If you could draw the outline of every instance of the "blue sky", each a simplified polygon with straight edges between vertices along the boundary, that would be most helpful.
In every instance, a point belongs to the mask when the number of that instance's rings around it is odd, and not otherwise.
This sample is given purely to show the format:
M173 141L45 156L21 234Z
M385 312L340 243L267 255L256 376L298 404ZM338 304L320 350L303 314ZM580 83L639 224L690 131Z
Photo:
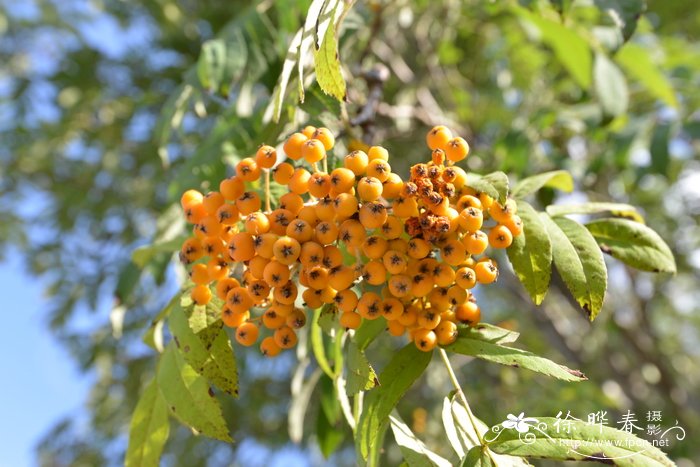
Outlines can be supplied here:
M46 302L43 298L43 283L23 271L19 255L11 251L6 260L0 263L0 291L2 295L5 320L0 329L0 371L4 381L0 386L0 398L3 402L0 427L0 467L19 467L35 465L34 449L37 442L56 421L66 415L81 411L89 388L89 379L78 372L69 355L51 335L44 322Z

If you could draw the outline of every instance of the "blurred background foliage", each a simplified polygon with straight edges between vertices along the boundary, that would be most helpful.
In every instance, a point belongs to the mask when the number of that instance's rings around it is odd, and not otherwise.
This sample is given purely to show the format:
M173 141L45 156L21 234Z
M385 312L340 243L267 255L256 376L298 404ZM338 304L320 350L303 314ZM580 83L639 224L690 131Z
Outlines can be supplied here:
M177 291L180 272L172 254L184 229L175 204L182 189L216 187L238 158L252 154L260 143L274 144L305 123L324 124L341 135L338 157L350 143L382 144L392 152L392 168L400 174L427 155L422 137L433 124L447 124L465 136L474 150L467 165L476 172L503 170L516 179L549 169L570 169L578 183L568 201L622 201L640 207L648 223L672 246L679 272L673 277L634 272L617 262L609 262L610 286L604 309L593 325L566 298L559 280L541 307L533 306L510 271L480 299L485 320L519 330L524 347L584 371L591 381L578 384L559 383L513 369L457 358L460 378L476 413L489 424L499 423L507 413L554 416L560 409L584 420L588 413L606 409L611 422L630 409L643 421L647 411L663 411L665 427L678 420L689 436L667 451L679 464L700 462L700 325L698 276L700 267L700 113L700 12L689 2L627 0L389 1L358 2L345 19L340 34L340 53L349 99L342 107L321 93L309 72L304 75L305 101L300 105L296 72L282 95L279 124L272 121L275 91L292 38L303 23L310 1L35 0L24 2L0 1L0 200L0 251L19 247L29 269L49 284L46 323L94 381L82 422L71 416L48 428L36 454L42 466L122 464L129 419L141 388L154 372L154 352L141 341L155 316ZM269 465L294 458L302 465L324 462L316 444L316 407L309 408L304 439L300 446L288 442L287 419L294 354L266 362L252 352L238 352L242 397L223 401L235 444L212 443L178 426L167 445L163 465ZM443 445L439 407L449 388L443 369L433 365L398 408L432 448ZM355 465L350 433L341 431L346 440L329 464ZM367 354L380 368L393 342L378 338ZM224 71L212 73L200 53L224 52ZM540 207L557 200L555 192L543 191L537 201ZM387 463L397 462L395 448L387 448Z

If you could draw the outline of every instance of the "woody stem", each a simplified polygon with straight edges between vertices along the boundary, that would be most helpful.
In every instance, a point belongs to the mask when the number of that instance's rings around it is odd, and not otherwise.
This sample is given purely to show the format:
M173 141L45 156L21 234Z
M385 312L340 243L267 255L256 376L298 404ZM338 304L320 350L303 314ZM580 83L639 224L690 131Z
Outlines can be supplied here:
M480 445L485 446L486 444L483 439L469 404L463 391L459 383L449 360L449 358L445 350L439 347L439 352L448 373L448 375L454 387L461 402L465 408L473 428L479 441Z

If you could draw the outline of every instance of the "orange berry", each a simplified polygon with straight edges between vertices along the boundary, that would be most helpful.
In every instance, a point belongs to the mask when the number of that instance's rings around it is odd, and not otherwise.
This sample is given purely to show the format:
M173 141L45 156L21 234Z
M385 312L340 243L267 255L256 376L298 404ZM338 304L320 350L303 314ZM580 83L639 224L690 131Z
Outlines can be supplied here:
M316 131L316 127L315 127L311 125L308 125L302 129L301 133L305 135L307 138L311 138L313 137L313 133Z
M364 177L359 180L357 187L357 192L361 200L369 202L375 201L382 196L383 186L382 182L378 179L373 177Z
M313 266L307 273L307 279L310 287L314 289L318 290L322 289L327 286L328 282L328 278L329 274L327 269L322 266Z
M344 167L350 170L357 176L363 175L366 171L369 160L368 156L365 152L358 150L352 152L345 156L344 161Z
M286 229L290 222L294 219L295 215L289 210L280 208L273 211L267 216L270 221L270 231L275 234L280 235L285 235Z
M290 179L288 185L289 189L294 193L301 195L307 193L309 190L309 181L311 176L309 172L302 168L297 168Z
M263 234L254 236L253 239L255 254L263 258L267 259L271 259L274 255L273 250L273 246L278 237L275 233L265 233Z
M300 219L296 219L289 223L286 229L286 235L296 240L301 244L306 242L312 239L314 232L313 228L305 221Z
M207 285L197 285L192 289L191 294L192 299L196 305L206 305L210 301L212 297L212 293L210 289Z
M259 329L257 325L251 322L245 322L238 327L236 331L236 340L242 345L248 347L254 345L257 340L259 336Z
M234 225L239 220L240 214L236 206L232 204L224 204L220 206L216 213L216 219L223 225Z
M517 237L522 233L523 229L523 223L521 219L517 214L513 214L510 218L503 222L503 223L510 231L513 237Z
M321 244L326 245L330 244L336 241L338 237L339 230L335 223L325 221L318 224L315 229L315 234L316 238Z
M469 325L473 326L479 323L481 315L479 307L473 302L469 301L455 307L455 315L458 320Z
M381 227L384 225L388 217L387 210L383 204L375 202L368 202L363 204L359 211L359 219L361 224L367 229L373 229Z
M331 189L330 176L324 173L315 173L310 176L308 183L309 192L313 196L317 198L322 198L328 195Z
M215 214L221 205L223 205L225 201L224 196L219 192L215 191L209 193L203 198L202 203L205 209L209 215Z
M192 268L190 272L190 277L193 282L198 285L203 285L208 284L211 280L208 273L208 269L205 264L199 263L200 264L195 264Z
M293 329L299 329L303 327L306 323L306 316L303 310L296 307L291 314L286 318L286 324Z
M288 349L294 347L297 343L298 340L295 331L291 328L285 325L276 330L274 334L274 339L277 345L282 349Z
M230 277L226 277L217 281L216 288L216 295L220 300L225 300L227 295L230 290L241 285L238 280Z
M281 263L287 265L293 264L299 257L301 249L301 245L296 239L286 236L285 236L278 239L273 246L273 251L275 258Z
M386 282L386 277L387 271L383 263L377 260L373 260L364 264L363 271L363 278L366 283L373 285L380 285Z
M384 161L388 161L389 157L388 150L381 146L373 146L369 148L367 153L369 161L379 159Z
M404 182L401 180L400 176L392 172L383 183L383 187L382 196L386 199L391 199L396 198L400 195L402 190L404 186Z
M399 337L405 334L406 328L401 323L396 320L392 320L394 321L388 321L387 324L387 329L390 335L397 337Z
M249 233L245 232L241 232L234 235L228 245L228 251L229 255L234 261L239 262L249 261L255 254L255 248L253 236Z
M250 312L247 310L240 312L235 312L231 310L228 306L224 306L221 311L221 319L225 325L232 328L236 328L246 322L250 317Z
M293 160L298 160L303 157L302 150L302 146L309 138L302 133L294 133L286 140L283 146L283 150L288 157Z
M331 172L330 177L331 186L334 191L339 194L348 192L354 187L355 181L355 176L354 172L348 169L344 168L336 168Z
M301 249L299 257L299 260L302 265L306 267L310 267L323 264L325 254L323 246L313 241L307 241L301 245Z
M241 215L246 216L256 211L259 211L261 207L261 202L260 198L258 194L254 192L244 192L235 202L237 208Z
M370 177L378 178L381 182L385 182L388 178L391 171L391 167L387 161L379 158L371 160L368 164L366 173Z
M267 145L263 145L258 148L256 155L256 163L260 168L264 168L268 169L273 167L277 160L277 154L275 148Z
M357 306L359 300L356 294L353 290L349 289L339 290L334 299L334 301L339 310L343 312L349 312L355 310Z
M470 255L478 255L484 252L488 245L488 236L482 231L478 230L474 232L466 235L462 238L462 243Z
M416 346L419 349L426 352L433 350L437 344L437 337L435 333L431 330L425 329L417 329L413 335L413 339Z
M267 357L274 357L278 355L281 351L281 347L276 343L274 338L270 336L266 337L261 343L260 350L263 355Z
M227 261L220 258L215 258L210 260L207 264L207 269L210 280L216 281L220 280L228 276L229 270Z
M511 232L505 225L500 224L490 229L488 236L490 245L494 248L500 249L509 247L512 243L513 239L513 236Z
M474 270L476 277L477 281L482 284L488 284L493 282L497 280L498 274L498 270L494 263L490 261L480 261L474 266Z
M204 197L202 193L193 189L191 189L184 192L181 197L180 202L182 208L186 210L189 205L202 203Z
M464 210L468 208L474 208L482 211L482 204L480 200L476 197L472 195L463 195L458 199L456 206L460 213Z
M442 320L435 330L435 333L437 338L438 344L444 346L449 345L456 341L458 336L458 329L455 323L450 321Z
M455 283L460 287L464 289L469 289L473 288L477 284L476 275L473 269L465 266L460 268L456 272L455 279Z
M382 257L388 248L388 244L387 240L378 236L374 235L366 238L362 245L362 250L365 255L366 256L371 259L378 259Z
M274 181L281 185L287 185L291 178L294 173L294 167L288 163L284 162L279 164L274 168L272 172Z
M358 329L362 322L362 317L358 313L351 311L346 311L341 314L339 320L340 324L343 328L350 329Z
M233 312L242 312L250 309L255 304L247 289L240 286L232 289L227 293L226 299L227 307Z
M452 138L452 133L447 127L443 126L434 126L428 133L426 137L426 142L428 146L431 150L440 149L444 149Z
M243 158L236 166L236 173L239 178L244 181L250 182L258 180L262 171L253 158Z
M329 129L324 127L319 127L312 133L312 138L319 141L323 144L325 151L333 149L335 141L335 137Z
M326 150L323 143L316 139L309 139L302 144L302 155L307 162L311 164L314 164L322 160L326 155Z
M372 320L379 318L382 313L382 300L380 296L373 292L365 292L358 301L357 308L358 313L365 319Z
M489 209L489 214L496 222L503 223L510 219L517 211L517 205L513 199L508 199L503 206L496 202L491 205Z
M262 316L262 322L265 327L269 329L277 329L285 325L286 321L286 317L278 306L274 306L266 310Z
M359 203L356 197L348 193L340 193L333 201L335 219L338 221L342 221L354 215L358 211Z
M230 201L234 201L244 193L245 189L245 182L240 178L234 176L226 179L220 182L219 186L219 190L226 200Z
M404 305L398 299L391 297L385 299L382 303L381 307L383 316L389 321L397 320L404 312Z
M482 227L483 223L483 214L481 210L473 207L467 207L459 213L458 222L460 227L464 230L468 232L474 232L478 230Z
M256 235L266 233L270 230L270 222L266 215L261 212L255 212L248 215L244 223L245 228L246 232Z
M454 162L458 162L464 159L468 156L470 150L469 145L466 140L460 137L457 137L450 140L444 148L445 154L448 160Z

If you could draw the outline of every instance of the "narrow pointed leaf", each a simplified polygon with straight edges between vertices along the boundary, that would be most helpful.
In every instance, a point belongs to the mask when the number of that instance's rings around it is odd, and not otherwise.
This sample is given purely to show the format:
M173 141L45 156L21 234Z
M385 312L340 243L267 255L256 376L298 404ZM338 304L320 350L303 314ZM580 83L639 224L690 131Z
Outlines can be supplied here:
M544 187L554 188L562 191L569 192L573 191L574 186L573 179L569 172L562 170L558 170L531 176L519 181L515 186L512 192L513 197L522 198L539 190Z
M347 387L348 395L354 395L361 391L369 390L376 386L378 381L377 376L364 353L353 340L349 341L347 355L347 367L348 371L347 378Z
M627 109L629 100L627 84L624 76L620 70L605 54L598 52L595 57L594 68L594 87L604 113L609 116L616 117L625 113Z
M661 467L674 465L663 452L644 439L638 438L633 434L604 425L591 424L576 420L566 420L565 422L553 417L537 417L537 422L531 422L527 437L512 428L488 432L485 437L491 450L497 453L562 461L567 460L593 461L621 466Z
M395 440L401 451L405 461L409 467L450 467L451 463L446 459L431 451L427 448L423 442L419 440L406 424L400 418L395 411L394 414L389 416L390 424Z
M586 313L590 320L594 320L603 305L607 284L607 269L602 255L592 235L580 223L564 217L551 218L543 213L541 217L551 237L554 263L562 279L576 301Z
M467 185L480 193L485 193L496 200L501 204L504 204L509 193L509 184L507 176L505 173L498 171L482 176L470 172L467 177Z
M323 36L320 47L314 56L316 79L320 87L325 93L335 97L338 101L342 101L346 100L346 84L342 74L341 66L339 56L336 34L335 13L340 3L337 3L330 13L327 27Z
M174 343L170 342L161 357L157 375L157 383L161 394L166 403L171 414L183 423L196 431L209 437L228 442L232 442L226 423L222 415L221 408L206 379L200 375L186 362Z
M644 271L676 273L676 265L674 256L667 244L655 231L643 224L625 219L603 219L586 224L587 228L593 236L603 252L607 253L633 267Z
M126 467L134 467L158 465L161 453L169 435L170 427L168 412L168 408L159 391L155 379L150 382L141 395L132 417L129 434L129 441L125 461Z
M545 297L548 290L551 276L552 252L552 246L548 233L537 212L526 202L522 200L517 200L518 214L522 219L524 228L520 236L514 237L513 242L507 250L508 257L516 275L527 291L535 304L539 305Z
M363 459L367 459L371 452L380 448L381 437L386 429L389 415L404 394L422 374L431 359L431 353L418 350L413 344L409 344L395 354L386 367L379 376L380 386L370 391L365 399L364 407L356 431L356 441L358 452Z
M644 223L643 219L635 207L628 204L607 202L585 202L587 203L573 204L553 205L547 206L546 211L551 216L559 216L571 214L599 214L608 213L614 216L629 218Z
M642 46L633 42L630 42L620 49L615 56L615 60L622 66L627 73L639 81L651 94L671 107L678 108L678 102L673 88L668 79L662 72L660 68L652 60L652 54Z
M213 324L207 330L196 333L190 328L185 312L180 306L176 305L169 318L169 326L175 341L186 362L218 388L234 396L238 396L238 374L232 346L229 338L220 320Z
M587 379L579 370L574 370L545 358L524 350L505 346L479 339L477 335L468 336L460 335L454 343L444 348L451 352L462 354L504 365L523 368L566 381L581 381Z

